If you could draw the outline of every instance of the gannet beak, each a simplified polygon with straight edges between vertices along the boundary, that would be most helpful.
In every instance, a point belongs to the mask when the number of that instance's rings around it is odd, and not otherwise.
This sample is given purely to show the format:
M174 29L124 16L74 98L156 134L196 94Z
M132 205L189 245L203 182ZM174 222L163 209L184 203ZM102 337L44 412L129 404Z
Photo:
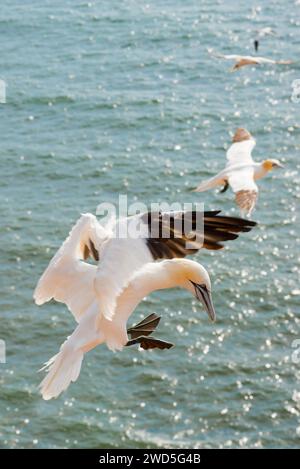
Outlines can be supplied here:
M277 165L278 168L284 168L284 165L282 163L278 162Z
M212 298L211 293L207 288L205 284L198 284L192 281L191 282L194 286L196 298L202 303L208 315L213 322L216 320L216 315L214 307L212 302Z

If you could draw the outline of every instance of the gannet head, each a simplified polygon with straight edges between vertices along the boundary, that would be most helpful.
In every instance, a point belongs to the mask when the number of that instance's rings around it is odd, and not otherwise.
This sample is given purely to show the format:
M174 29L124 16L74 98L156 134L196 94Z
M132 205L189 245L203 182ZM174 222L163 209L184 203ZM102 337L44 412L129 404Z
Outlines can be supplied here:
M271 171L272 169L283 168L283 164L281 164L279 160L275 159L266 159L268 160L264 160L262 164L264 169L267 171Z
M171 263L172 275L176 275L176 281L177 285L190 291L196 299L202 303L207 313L212 321L215 321L216 315L212 301L211 290L211 283L209 275L206 269L200 263L186 259L173 259L169 262Z

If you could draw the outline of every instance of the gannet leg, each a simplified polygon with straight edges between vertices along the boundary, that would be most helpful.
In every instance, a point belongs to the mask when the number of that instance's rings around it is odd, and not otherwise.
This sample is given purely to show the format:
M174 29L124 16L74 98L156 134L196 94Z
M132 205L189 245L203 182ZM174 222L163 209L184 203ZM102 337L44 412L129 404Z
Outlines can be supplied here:
M226 180L224 185L222 189L221 188L220 193L222 193L226 192L229 187L229 184L227 180Z
M150 337L141 336L136 339L129 340L126 345L127 346L135 345L136 344L140 344L140 347L144 349L145 350L158 348L161 349L169 349L175 345L169 342L157 339Z
M161 318L154 313L148 316L140 322L134 326L128 329L127 332L132 339L127 342L126 346L132 346L130 345L140 344L140 347L145 350L157 348L162 349L166 349L172 348L173 344L162 340L156 339L152 337L148 337L156 328L159 323Z
M159 323L161 318L157 315L154 313L148 316L140 322L134 326L128 329L127 332L130 335L131 339L135 339L141 336L147 336L149 335L155 330Z

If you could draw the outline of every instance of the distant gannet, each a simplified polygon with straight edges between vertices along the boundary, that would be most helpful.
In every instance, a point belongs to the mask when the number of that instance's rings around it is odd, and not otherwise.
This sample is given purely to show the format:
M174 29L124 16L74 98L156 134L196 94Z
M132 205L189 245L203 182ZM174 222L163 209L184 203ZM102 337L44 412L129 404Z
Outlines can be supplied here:
M253 161L251 154L256 142L250 133L246 129L238 128L232 140L233 142L227 152L227 158L228 162L226 166L222 171L212 178L200 184L195 190L197 192L202 192L218 186L219 185L225 185L221 191L225 192L230 186L235 194L235 199L237 204L240 208L242 214L246 214L250 215L253 210L257 200L258 190L255 180L259 179L267 175L269 171L275 168L281 168L284 166L276 159L268 159L259 163Z
M274 30L270 27L265 27L256 31L256 37L254 41L254 47L256 52L258 51L260 40L261 39L266 36L276 36L276 34Z
M233 72L245 66L251 65L270 64L288 65L294 62L290 60L275 60L267 58L256 56L230 55L225 55L217 53L210 49L209 52L212 55L218 58L235 61L235 63L231 70Z
M72 295L68 295L68 301L77 303L78 314L87 309L89 299L87 295L78 296L78 291L82 281L72 269L67 262L69 258L73 258L75 252L78 259L86 259L90 254L96 261L100 260L93 285L99 305L99 313L109 320L113 319L117 298L128 283L134 272L149 262L165 258L184 257L195 252L203 247L207 249L221 249L224 241L236 239L239 232L249 231L256 223L238 218L222 216L219 211L209 212L192 211L190 212L150 212L132 217L117 220L113 228L109 231L107 227L103 227L91 213L82 215L72 230L69 236L50 262L38 283L34 293L35 302L39 305L48 301L52 298L62 302L67 292L72 288ZM81 274L90 271L89 265L82 262L76 267ZM74 277L74 282L66 283L65 272ZM191 231L188 236L182 229L183 225ZM129 236L120 237L121 230ZM204 234L196 231L203 228ZM129 237L131 231L135 237Z
M48 372L40 386L42 396L46 400L56 397L69 386L72 381L76 381L79 375L84 354L103 342L112 350L121 350L125 346L140 343L144 349L153 348L170 348L173 344L148 337L157 325L159 317L155 315L150 316L133 328L126 330L127 321L129 317L144 297L157 290L179 287L183 288L192 293L194 297L202 303L210 318L215 321L215 312L211 297L211 284L209 275L203 266L193 261L185 259L178 259L166 260L156 263L149 263L136 272L117 300L116 310L112 321L107 320L103 315L99 322L99 309L97 299L93 287L93 281L96 277L97 267L88 263L85 274L81 272L81 261L75 256L67 261L70 270L66 271L63 266L61 274L65 276L64 287L69 283L78 286L79 291L75 294L89 297L91 303L85 312L79 314L76 302L71 301L73 306L71 310L78 321L78 325L72 334L62 345L58 354L51 358L44 367ZM64 299L70 308L69 295L72 295L71 289L66 288ZM127 340L129 332L132 340ZM79 278L78 283L75 277Z

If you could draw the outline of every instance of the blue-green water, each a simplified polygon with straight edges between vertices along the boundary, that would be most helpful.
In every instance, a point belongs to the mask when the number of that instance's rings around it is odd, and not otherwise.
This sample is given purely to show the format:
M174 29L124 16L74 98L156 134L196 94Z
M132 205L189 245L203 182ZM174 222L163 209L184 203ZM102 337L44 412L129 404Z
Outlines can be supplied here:
M7 82L7 103L1 106L1 265L1 303L0 338L6 341L7 363L0 365L0 446L16 448L100 447L205 447L298 447L300 438L300 363L292 363L293 341L299 338L299 223L296 218L299 205L299 118L300 104L291 102L292 81L300 78L299 55L300 6L293 1L260 0L252 5L231 0L172 0L30 1L2 0L0 13L1 53L0 77ZM152 312L163 315L159 335L177 343L170 351L140 352L133 348L114 355L102 345L86 356L80 377L57 401L44 402L36 390L42 376L36 372L74 329L74 320L63 305L51 303L39 308L33 304L32 293L37 279L81 212L95 210L100 201L117 202L119 193L128 193L130 201L205 202L207 208L236 213L231 192L195 194L188 190L223 167L231 132L238 126L246 126L257 139L255 158L276 157L286 163L286 167L260 182L259 204L253 216L259 228L229 244L223 252L202 252L196 256L210 271L218 322L213 325L185 291L174 290L154 293L139 306L132 321ZM252 52L253 29L271 25L278 34L261 41L260 55L298 60L293 66L246 68L235 74L228 73L229 62L211 60L205 49L209 46L225 53Z

